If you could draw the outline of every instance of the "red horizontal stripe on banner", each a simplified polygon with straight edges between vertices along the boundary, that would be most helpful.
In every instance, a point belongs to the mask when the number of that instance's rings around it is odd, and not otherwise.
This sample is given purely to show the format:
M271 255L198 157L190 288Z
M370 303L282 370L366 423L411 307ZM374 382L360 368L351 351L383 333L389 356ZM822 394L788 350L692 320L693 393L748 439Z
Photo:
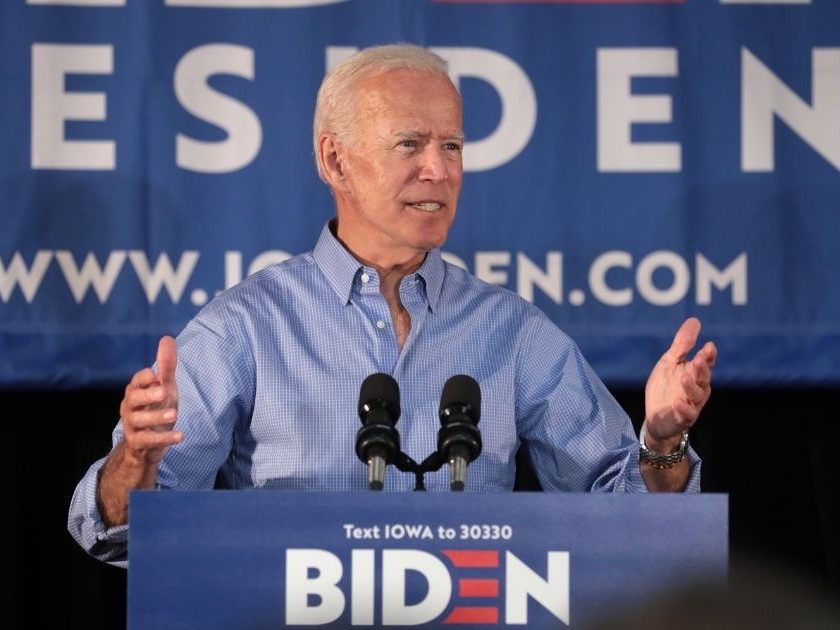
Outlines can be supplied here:
M442 553L451 560L456 567L494 568L499 566L499 552L494 550L487 551L445 550Z
M445 624L497 624L499 616L498 608L494 607L455 607L443 622Z
M438 3L487 4L683 4L687 0L434 0Z
M459 580L459 597L498 597L499 593L499 581L495 579L469 579L465 578Z

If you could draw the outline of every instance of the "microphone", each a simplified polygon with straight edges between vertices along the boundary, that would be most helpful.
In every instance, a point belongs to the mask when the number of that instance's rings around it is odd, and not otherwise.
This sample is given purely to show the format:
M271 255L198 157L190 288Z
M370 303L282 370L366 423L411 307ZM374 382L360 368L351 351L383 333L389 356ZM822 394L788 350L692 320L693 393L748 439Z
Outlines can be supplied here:
M398 384L393 377L384 373L375 373L368 376L361 385L358 409L358 413L363 426L357 431L355 451L360 460L368 465L368 485L370 490L382 490L384 486L385 468L393 459L395 454L400 452L399 435L394 427L400 415L400 397Z
M481 394L479 385L471 376L460 374L450 378L444 385L439 410L441 426L438 435L438 451L450 466L450 486L452 491L463 491L466 479L467 465L481 454L482 446L481 436L477 425L480 418Z

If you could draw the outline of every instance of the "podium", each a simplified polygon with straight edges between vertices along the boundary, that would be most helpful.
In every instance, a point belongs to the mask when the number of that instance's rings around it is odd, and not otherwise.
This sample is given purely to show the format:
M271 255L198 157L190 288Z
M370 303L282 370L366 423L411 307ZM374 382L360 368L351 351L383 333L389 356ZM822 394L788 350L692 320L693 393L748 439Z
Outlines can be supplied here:
M726 582L728 555L728 496L719 494L457 493L308 493L242 490L238 491L136 491L131 494L128 584L128 627L132 629L248 629L289 627L332 628L416 626L430 628L515 626L533 628L580 627L603 614L648 601L697 580Z

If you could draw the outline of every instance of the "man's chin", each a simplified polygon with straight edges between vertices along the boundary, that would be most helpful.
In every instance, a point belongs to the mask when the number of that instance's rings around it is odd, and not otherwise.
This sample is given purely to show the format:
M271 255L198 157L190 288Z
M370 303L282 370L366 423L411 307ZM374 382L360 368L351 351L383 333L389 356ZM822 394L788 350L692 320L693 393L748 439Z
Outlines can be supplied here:
M443 246L446 241L448 233L441 235L433 235L425 236L417 241L416 244L417 249L427 252Z
M442 246L446 242L451 225L451 221L447 221L446 225L440 224L433 226L429 226L424 230L418 230L415 241L423 250L428 251Z

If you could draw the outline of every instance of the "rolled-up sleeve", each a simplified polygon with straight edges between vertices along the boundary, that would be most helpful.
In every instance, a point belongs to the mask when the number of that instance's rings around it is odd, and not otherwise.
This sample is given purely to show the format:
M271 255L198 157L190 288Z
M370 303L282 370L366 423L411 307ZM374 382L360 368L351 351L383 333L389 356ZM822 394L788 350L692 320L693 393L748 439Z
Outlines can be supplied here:
M77 485L73 494L68 514L68 531L80 546L91 555L100 560L123 568L127 568L127 555L128 525L107 528L98 509L97 496L98 476L107 458L102 458L92 465Z
M517 414L518 432L527 448L535 473L545 491L631 492L648 492L639 466L639 444L631 420L596 374L573 341L544 316L536 314L524 329L518 351ZM693 448L689 453L691 472L684 492L700 492L700 460Z

